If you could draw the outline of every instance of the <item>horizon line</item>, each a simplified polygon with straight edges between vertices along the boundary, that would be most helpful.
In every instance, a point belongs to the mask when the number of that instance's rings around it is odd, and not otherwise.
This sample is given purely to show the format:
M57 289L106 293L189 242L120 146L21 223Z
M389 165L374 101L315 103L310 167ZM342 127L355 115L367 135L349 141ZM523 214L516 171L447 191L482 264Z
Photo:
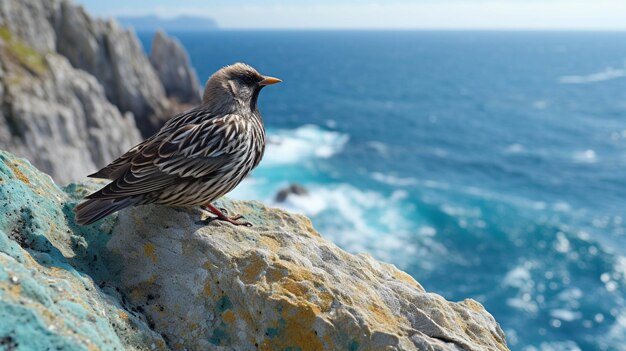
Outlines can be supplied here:
M397 28L391 27L387 28L367 27L355 27L351 28L345 27L325 27L321 28L315 27L306 28L296 27L219 27L219 25L211 29L193 29L179 30L176 32L202 32L225 31L312 31L382 31L403 31L408 32L412 31L433 32L608 32L621 33L626 32L626 27L622 28L578 28L572 27L554 28L550 27L544 28L536 28L530 27L520 28L498 27L486 27L482 28L466 27L419 27ZM153 28L148 30L142 29L141 31L159 30L158 25ZM135 29L132 25L126 27Z

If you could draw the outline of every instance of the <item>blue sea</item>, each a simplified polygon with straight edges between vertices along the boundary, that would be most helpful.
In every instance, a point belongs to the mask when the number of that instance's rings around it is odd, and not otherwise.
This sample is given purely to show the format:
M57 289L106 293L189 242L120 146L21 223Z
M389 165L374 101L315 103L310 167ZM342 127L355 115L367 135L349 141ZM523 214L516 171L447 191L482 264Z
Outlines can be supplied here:
M202 33L174 33L187 49L201 81L222 66L239 61L249 63L265 74L282 78L284 83L264 89L258 102L271 139L261 166L230 196L256 200L306 214L322 234L350 252L367 252L408 272L426 288L450 300L477 299L500 322L512 350L626 350L626 33L560 32L218 31ZM304 184L310 195L289 197L286 203L275 203L276 192L292 183ZM145 48L149 51L151 34L139 33Z

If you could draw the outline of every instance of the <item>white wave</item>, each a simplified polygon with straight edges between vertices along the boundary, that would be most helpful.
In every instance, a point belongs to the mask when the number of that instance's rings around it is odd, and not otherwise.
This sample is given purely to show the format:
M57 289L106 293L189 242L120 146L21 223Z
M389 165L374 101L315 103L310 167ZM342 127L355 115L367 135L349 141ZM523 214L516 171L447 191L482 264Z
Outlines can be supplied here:
M578 288L569 288L559 293L558 297L561 301L570 303L577 300L581 299L584 295L584 293Z
M420 227L418 231L418 234L422 236L426 236L430 237L435 236L437 232L435 228L428 226L422 226L424 227Z
M619 309L615 308L612 312L615 318L615 322L611 326L606 336L608 341L609 341L613 344L617 345L619 344L626 345L626 309ZM596 317L601 316L601 318L594 318L597 323L604 321L604 318L600 313Z
M262 164L262 166L269 166L283 164L296 163L307 159L318 158L329 158L341 151L349 139L347 135L337 132L324 130L318 126L312 125L305 125L292 130L282 130L268 131L268 138L267 147Z
M386 184L396 186L408 186L417 184L417 180L413 178L407 177L406 178L398 177L377 172L371 174L372 178L377 181Z
M274 206L293 212L305 214L312 219L316 227L324 236L350 252L359 253L367 252L379 259L401 266L410 263L418 249L417 242L411 239L413 225L404 215L402 207L404 195L400 192L385 196L377 192L360 190L350 185L345 184L335 185L328 184L320 185L306 185L309 195L290 195L284 203L268 201ZM435 235L430 231L422 235L425 237ZM423 246L418 250L426 250Z
M556 251L562 253L567 253L571 250L571 246L570 242L567 238L563 232L558 232L556 235L556 239L554 242L553 246Z
M554 309L550 310L550 316L551 316L560 320L564 321L569 322L583 318L582 317L582 313L577 311L574 311L566 309Z
M595 151L591 149L586 150L578 152L575 152L572 157L575 162L582 163L593 163L597 162L597 155Z
M521 144L517 143L513 144L512 144L507 147L504 152L507 154L517 154L521 153L525 151L525 147Z
M517 266L507 273L502 282L503 285L508 286L519 288L522 288L528 285L532 280L530 272L528 268L524 266Z
M371 141L366 144L366 145L371 148L376 152L381 155L386 156L388 153L388 149L387 145L381 142L375 141Z
M586 75L575 75L563 76L559 78L559 83L564 84L586 84L607 81L620 78L626 77L626 67L620 68L607 67L604 71L594 73Z
M533 297L535 283L532 277L531 270L535 265L532 261L528 261L520 265L516 266L507 273L501 282L502 287L514 288L518 290L516 296L511 298L507 299L507 305L514 308L530 313L535 313L540 309Z
M542 342L540 345L539 350L544 351L582 351L581 348L573 341L569 340L567 341L562 341Z

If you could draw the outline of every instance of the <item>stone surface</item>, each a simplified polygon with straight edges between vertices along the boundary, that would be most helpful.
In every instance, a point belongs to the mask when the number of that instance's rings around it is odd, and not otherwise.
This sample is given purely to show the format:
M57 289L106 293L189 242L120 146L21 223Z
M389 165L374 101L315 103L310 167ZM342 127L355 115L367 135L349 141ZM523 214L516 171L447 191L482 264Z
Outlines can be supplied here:
M83 349L139 349L144 348L206 350L507 350L503 333L491 315L476 301L449 302L440 296L426 291L412 278L391 265L379 262L367 255L353 255L345 252L319 235L305 217L265 207L259 203L222 200L217 205L242 214L255 225L251 229L218 222L199 222L200 211L148 206L125 210L91 226L81 227L74 225L71 208L94 185L70 185L62 191L45 175L36 171L25 161L2 152L0 156L0 278L0 338L25 347L35 348L45 342L60 347Z
M104 281L113 281L105 266L92 264L99 260L102 248L110 236L106 230L73 227L66 217L71 211L68 206L70 199L66 193L53 184L48 176L35 170L28 162L0 151L0 271L0 345L2 350L119 350L168 349L164 339L149 327L143 316L124 304L122 295L111 285L107 285ZM74 186L73 191L81 191Z
M83 70L96 77L104 88L107 98L123 112L132 112L142 132L147 135L155 131L172 112L163 86L134 33L121 27L113 20L92 19L81 6L76 6L65 0L3 0L0 4L0 27L8 29L15 37L42 54L56 52L68 58L73 67Z
M123 115L106 98L102 87L94 77L83 71L74 69L65 57L51 52L43 55L31 49L5 32L0 47L0 102L0 148L10 150L21 156L26 157L44 171L53 175L58 182L63 183L83 178L87 173L95 171L140 141L140 136L131 115Z
M167 95L182 102L197 104L201 103L201 88L196 74L191 65L188 55L180 42L176 39L168 36L160 30L155 35L153 40L150 57L150 61L155 69L158 76L163 84Z
M56 37L54 29L54 18L59 6L59 0L46 1L38 0L2 0L0 3L0 27L6 28L13 33L18 38L31 47L42 53L56 50Z
M61 2L56 20L56 29L57 51L68 59L74 67L84 70L95 76L103 86L109 100L124 112L129 111L134 114L139 128L145 136L152 134L160 127L164 118L169 117L169 106L163 86L134 33L119 26L116 22L111 20L105 21L91 18L83 9L66 2Z

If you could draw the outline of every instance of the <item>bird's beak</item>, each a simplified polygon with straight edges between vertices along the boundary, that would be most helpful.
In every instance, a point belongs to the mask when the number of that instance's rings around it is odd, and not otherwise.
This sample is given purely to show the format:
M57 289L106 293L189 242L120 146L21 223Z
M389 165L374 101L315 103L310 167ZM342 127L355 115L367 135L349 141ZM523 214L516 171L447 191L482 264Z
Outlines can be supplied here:
M275 84L282 82L282 80L277 78L265 76L263 80L259 82L259 85L264 86Z

